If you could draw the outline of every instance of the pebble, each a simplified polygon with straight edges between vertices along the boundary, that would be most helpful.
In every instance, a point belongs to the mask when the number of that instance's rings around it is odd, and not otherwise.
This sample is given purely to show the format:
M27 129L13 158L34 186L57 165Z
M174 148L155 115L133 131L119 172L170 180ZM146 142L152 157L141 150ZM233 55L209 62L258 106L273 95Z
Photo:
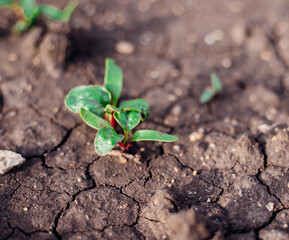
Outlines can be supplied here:
M135 49L134 45L131 43L127 41L119 41L115 46L117 52L121 54L128 55L132 54Z
M192 132L189 136L190 141L193 142L200 140L204 138L204 133L200 132Z
M213 32L206 34L204 40L207 45L212 45L216 43L217 41L221 41L222 40L224 36L224 32L223 31L219 29L215 29Z
M2 175L8 172L12 169L19 166L25 162L27 160L20 155L20 154L10 151L6 150L0 150L0 175Z
M178 145L174 145L173 148L175 151L179 152L180 150L180 146Z
M15 53L10 53L8 56L8 60L12 62L13 62L17 61L18 57Z
M27 212L29 210L27 209L29 208L25 207L24 206L23 211Z
M222 60L222 66L226 68L230 68L232 65L232 61L228 58L226 58Z
M260 54L260 58L265 61L270 61L272 57L272 53L270 51L264 50L266 51L262 51Z
M235 43L240 46L241 45L245 42L246 38L246 25L242 22L238 22L240 23L235 24L230 31L230 36Z
M177 105L173 107L172 112L173 115L179 115L181 113L182 109L183 108L179 105Z
M169 97L167 97L169 101L174 102L172 101L176 101L177 97L175 95L171 94L169 95L167 96Z
M269 210L267 211L271 211L270 212L274 210L274 203L273 202L269 202L266 206L266 208Z
M121 156L119 158L120 162L124 164L125 162L126 164L127 160L125 157Z

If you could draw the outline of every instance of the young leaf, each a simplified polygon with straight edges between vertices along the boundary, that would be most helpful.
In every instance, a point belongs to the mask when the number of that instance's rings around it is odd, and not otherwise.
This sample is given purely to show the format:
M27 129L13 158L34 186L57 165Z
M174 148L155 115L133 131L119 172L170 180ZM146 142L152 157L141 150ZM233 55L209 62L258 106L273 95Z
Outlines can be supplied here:
M118 135L114 129L112 128L101 128L98 132L94 143L95 149L98 154L102 156L106 155L118 142L122 141L122 140L124 136L122 135Z
M114 112L120 112L120 109L116 107L112 106L114 105L107 104L105 108L105 112L111 113Z
M78 3L72 2L70 2L64 9L63 11L53 6L44 4L40 6L40 12L55 20L65 21L69 21L70 17L72 13L75 9L77 7Z
M96 129L99 130L102 128L106 127L107 128L113 128L109 123L100 117L91 112L86 110L87 109L81 108L80 107L79 113L84 122L91 127Z
M112 97L112 103L115 107L117 104L117 102L121 94L123 83L123 76L122 71L115 63L113 59L107 58L106 61L106 67L104 83L105 84L105 88L111 93Z
M36 20L40 13L40 9L38 5L36 4L35 0L21 0L19 3L21 7L23 10L24 15L27 21L30 21L31 24L33 24L35 20Z
M59 9L53 6L44 4L40 6L40 12L44 14L52 19L57 20L61 20L62 16L62 11Z
M26 21L20 20L18 21L17 21L13 28L13 32L19 34L27 30L31 25L32 24Z
M136 131L133 136L131 141L154 141L171 142L179 140L177 139L179 138L175 136L157 131L151 130L138 130L140 131Z
M78 2L71 2L67 5L66 6L62 12L62 18L59 20L64 21L69 21L71 16L71 15L75 9L78 5Z
M111 97L110 93L103 87L99 86L79 86L74 88L68 93L68 94L65 99L65 103L68 108L72 111L76 113L78 113L80 108L82 107L89 111L94 113L97 115L102 116L104 113L104 109L103 105L110 103Z
M11 0L0 0L0 7L8 6L13 4L13 1Z
M209 101L214 97L215 93L212 89L208 89L204 91L202 95L201 95L199 100L201 103L205 103Z
M150 112L149 107L150 109L149 104L146 100L142 99L133 99L135 100L131 100L125 101L121 103L119 108L120 108L125 111L135 111L140 112L142 116L142 120L144 120L148 117Z
M223 91L222 90L223 86L221 81L217 74L216 73L212 73L211 76L211 82L213 89L217 92Z
M125 133L126 134L127 134L134 128L138 125L141 119L141 113L133 111L128 113L124 111L120 111L122 112L114 112L114 117L119 124L123 129Z

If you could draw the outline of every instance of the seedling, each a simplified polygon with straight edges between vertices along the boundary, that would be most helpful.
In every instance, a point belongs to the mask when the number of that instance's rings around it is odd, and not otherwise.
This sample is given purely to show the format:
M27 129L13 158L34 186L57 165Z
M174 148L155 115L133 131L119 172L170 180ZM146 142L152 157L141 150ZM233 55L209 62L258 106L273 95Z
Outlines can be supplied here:
M212 73L210 77L211 77L211 86L206 89L202 94L200 97L199 101L202 103L205 103L209 101L217 95L222 91L223 87L222 83L220 79L216 73Z
M95 150L99 155L104 156L117 145L126 150L131 146L132 142L141 141L155 141L170 142L177 141L179 137L152 130L140 130L136 131L132 134L132 130L142 121L148 118L150 110L149 103L143 99L135 99L121 102L121 103L118 107L117 105L123 86L123 77L122 70L115 64L114 60L108 58L106 61L106 68L104 82L104 86L96 86L92 85L86 86L79 86L72 89L65 98L65 104L72 112L79 113L84 122L89 125L89 126L98 130L98 132L94 142ZM117 125L119 125L122 130L122 134L117 133Z
M75 8L77 7L78 3L70 2L62 11L55 7L50 5L42 4L37 4L35 0L0 0L0 7L5 7L9 8L14 12L18 19L13 29L15 33L21 33L27 30L34 25L41 14L45 15L54 20L65 21L63 22L69 21L71 15Z

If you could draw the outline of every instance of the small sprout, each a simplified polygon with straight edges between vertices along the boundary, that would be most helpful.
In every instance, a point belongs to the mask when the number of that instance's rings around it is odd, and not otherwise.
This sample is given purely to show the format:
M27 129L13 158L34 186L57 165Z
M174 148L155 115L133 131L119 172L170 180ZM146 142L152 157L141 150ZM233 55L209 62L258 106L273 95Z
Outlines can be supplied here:
M62 11L54 6L43 4L37 4L35 0L0 0L0 7L4 7L9 8L14 12L18 19L13 29L15 33L21 33L27 30L34 25L41 14L45 15L50 18L54 20L65 21L63 22L69 21L71 15L79 3L74 2L70 2Z
M79 114L85 123L91 127L96 129L98 132L94 142L94 146L97 153L102 156L108 154L117 144L125 150L127 150L132 144L132 142L141 141L154 141L171 142L179 140L176 136L152 130L143 130L135 131L133 135L131 131L142 121L148 118L150 110L149 103L143 99L138 99L123 101L117 108L117 103L120 97L123 85L123 77L122 70L115 64L114 60L108 58L106 61L106 68L104 82L104 86L79 86L72 89L67 95L65 99L65 103L69 110ZM117 123L122 130L122 134L117 134Z
M223 89L223 85L220 79L216 73L212 73L210 77L211 77L211 86L206 89L202 94L200 97L199 101L202 103L205 103L209 101L214 97L219 94L222 90Z

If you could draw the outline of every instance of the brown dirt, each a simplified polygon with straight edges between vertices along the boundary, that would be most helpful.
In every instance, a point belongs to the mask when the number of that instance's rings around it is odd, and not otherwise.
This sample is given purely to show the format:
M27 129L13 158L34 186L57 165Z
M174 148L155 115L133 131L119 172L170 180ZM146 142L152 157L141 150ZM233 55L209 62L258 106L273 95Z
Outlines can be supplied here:
M289 239L289 193L289 131L288 127L289 65L289 3L282 0L232 1L150 0L98 1L83 0L80 4L68 25L53 25L48 28L38 27L20 37L10 35L6 28L13 22L13 17L7 10L0 13L0 148L15 151L27 158L27 162L18 169L0 177L0 239L213 239ZM132 159L124 162L113 156L100 157L94 152L93 143L96 132L84 124L78 116L68 111L63 104L64 97L73 86L89 84L102 84L105 57L113 57L123 70L125 79L122 99L142 97L151 103L151 115L146 123L142 123L140 127L159 130L179 136L180 140L175 143L140 143L133 146L131 152L142 154L139 162ZM198 100L201 93L210 83L209 76L212 71L217 71L224 84L224 91L208 105L201 105ZM135 45L135 51L128 56L119 54L115 51L115 44L121 40L127 40ZM51 1L47 2L63 7L66 1ZM192 141L192 135L197 136L196 141Z

